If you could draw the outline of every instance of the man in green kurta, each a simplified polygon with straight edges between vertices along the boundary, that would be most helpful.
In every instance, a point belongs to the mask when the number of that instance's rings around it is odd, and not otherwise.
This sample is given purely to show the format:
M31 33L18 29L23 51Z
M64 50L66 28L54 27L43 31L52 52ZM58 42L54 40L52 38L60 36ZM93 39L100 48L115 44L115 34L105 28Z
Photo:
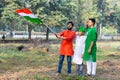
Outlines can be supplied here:
M85 60L87 64L87 74L85 75L91 76L89 75L95 76L96 74L96 53L97 49L96 45L97 37L97 31L95 27L94 28L95 23L95 19L94 18L90 18L87 25L88 27L86 30L87 37L86 40L85 46L85 50L83 58Z

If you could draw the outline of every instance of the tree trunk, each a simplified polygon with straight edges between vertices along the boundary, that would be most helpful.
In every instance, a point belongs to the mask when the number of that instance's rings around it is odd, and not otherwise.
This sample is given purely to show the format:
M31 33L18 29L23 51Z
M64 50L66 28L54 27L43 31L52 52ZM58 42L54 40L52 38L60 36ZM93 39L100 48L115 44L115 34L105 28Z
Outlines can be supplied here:
M50 40L49 39L49 28L45 28L47 29L46 32L46 41Z
M101 25L103 24L100 23L96 24L96 25L98 36L101 36Z
M81 16L80 12L81 8L81 1L79 0L76 1L78 2L77 5L78 10L77 13L77 19L78 29L79 27L82 23L81 21L82 21L80 17Z
M28 28L28 33L29 31L28 39L31 40L31 34L32 30L29 26Z
M101 36L102 32L101 34L102 25L102 21L103 23L102 18L104 17L103 12L102 6L103 4L103 0L98 0L97 6L98 10L98 13L99 11L102 15L103 16L99 17L99 23L97 25L98 36L101 37Z

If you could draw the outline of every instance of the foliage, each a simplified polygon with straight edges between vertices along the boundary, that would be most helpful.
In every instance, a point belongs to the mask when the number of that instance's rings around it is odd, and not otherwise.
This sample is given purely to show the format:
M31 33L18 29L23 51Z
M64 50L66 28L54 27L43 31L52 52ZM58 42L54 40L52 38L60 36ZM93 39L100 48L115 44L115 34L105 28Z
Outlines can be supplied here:
M66 26L66 22L69 21L73 21L75 24L76 28L77 28L81 25L85 24L85 22L88 18L93 17L97 19L98 26L101 24L106 27L107 26L113 26L117 28L119 33L119 26L120 26L119 22L120 17L119 12L120 12L120 8L118 4L120 3L118 0L88 0L90 1L86 0L1 0L0 5L0 23L2 23L2 25L0 25L0 29L4 30L3 28L5 27L12 31L16 30L20 30L24 31L28 29L25 28L27 27L31 29L34 29L36 25L37 26L39 27L43 25L37 25L27 21L22 17L18 16L15 12L16 9L18 9L26 7L28 8L38 17L46 24L47 24L51 27L60 27Z
M102 26L106 26L105 27L109 26L114 28L115 26L118 30L118 33L120 33L119 27L120 29L119 21L120 17L118 13L119 13L120 8L119 5L120 1L116 0L109 0L103 1L105 0L98 0L103 2L100 3L102 4L100 8L101 14L101 19L100 20L102 24Z
M116 35L117 29L110 26L108 27L103 27L102 29L102 33L106 35Z

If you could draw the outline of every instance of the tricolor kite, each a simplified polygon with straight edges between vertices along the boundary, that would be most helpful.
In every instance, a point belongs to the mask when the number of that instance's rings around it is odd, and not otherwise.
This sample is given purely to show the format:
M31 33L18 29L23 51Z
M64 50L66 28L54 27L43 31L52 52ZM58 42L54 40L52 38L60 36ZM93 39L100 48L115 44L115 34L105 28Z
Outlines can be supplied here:
M29 9L25 8L21 9L16 10L16 14L17 13L21 16L22 16L26 19L34 23L41 24L42 23L41 19L37 18Z

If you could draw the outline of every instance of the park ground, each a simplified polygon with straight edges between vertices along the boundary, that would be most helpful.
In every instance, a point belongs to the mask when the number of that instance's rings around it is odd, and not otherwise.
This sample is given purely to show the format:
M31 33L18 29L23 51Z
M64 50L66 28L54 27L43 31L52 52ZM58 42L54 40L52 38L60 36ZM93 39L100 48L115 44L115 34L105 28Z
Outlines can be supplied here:
M72 75L67 75L66 70L66 59L65 59L63 67L62 74L58 76L55 75L57 67L59 54L59 42L57 43L45 43L44 47L41 47L33 48L34 45L33 44L29 44L21 43L23 44L14 43L4 44L0 44L0 80L90 80L92 79L82 76L82 77L74 75L75 71L75 65L73 62L72 71ZM97 74L95 80L120 80L120 42L115 41L117 42L103 41L105 42L97 42L98 49L97 54ZM17 48L17 47L21 45L25 45L23 46L28 47L30 48L22 51L18 51ZM46 51L46 47L49 48L48 52ZM85 66L84 67L85 69Z

